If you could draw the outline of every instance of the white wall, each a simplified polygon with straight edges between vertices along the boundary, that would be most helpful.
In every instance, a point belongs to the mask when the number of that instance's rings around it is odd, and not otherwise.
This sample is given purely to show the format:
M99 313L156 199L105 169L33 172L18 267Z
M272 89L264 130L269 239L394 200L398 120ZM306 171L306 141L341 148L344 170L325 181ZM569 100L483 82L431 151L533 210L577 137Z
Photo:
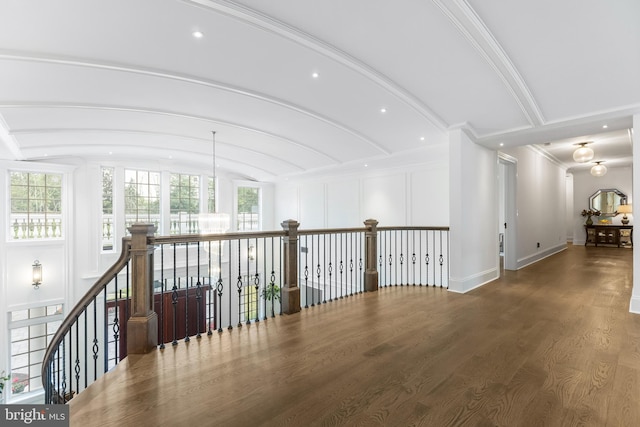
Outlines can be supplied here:
M559 251L566 249L566 172L564 168L531 146L525 146L502 150L507 154L517 159L517 234L518 238L517 247L517 268L521 268Z
M475 144L467 134L460 130L455 130L450 132L450 208L450 273L449 290L455 292L466 292L499 277L498 230L498 159L497 152Z
M380 226L403 226L408 225L431 226L447 226L449 218L448 165L446 159L439 158L437 162L425 162L401 169L395 168L373 170L368 168L360 172L347 175L317 177L287 181L276 185L275 192L275 219L274 228L279 230L281 221L287 219L294 219L300 222L303 229L326 228L363 227L363 221L369 218L378 220Z
M70 267L71 247L75 235L73 201L74 196L73 177L74 167L43 164L39 163L0 161L0 184L2 199L0 206L0 314L0 372L9 370L9 337L7 333L8 323L8 312L47 305L68 303L70 292L69 285L74 274ZM63 190L62 207L68 214L64 217L62 226L64 238L45 242L23 241L11 241L9 235L10 197L8 177L9 171L36 171L62 174L63 178L62 186ZM42 264L42 286L37 290L32 285L32 265L36 259Z
M628 197L628 203L633 203L632 188L632 177L633 173L631 167L616 168L610 167L605 175L601 177L593 177L588 170L573 173L574 192L573 197L574 210L570 213L572 220L573 242L576 245L584 245L586 237L584 226L586 219L580 214L583 209L589 209L589 197L593 195L598 189L618 189ZM621 224L622 214L614 217L607 217L615 224ZM628 214L630 224L633 224L633 214Z

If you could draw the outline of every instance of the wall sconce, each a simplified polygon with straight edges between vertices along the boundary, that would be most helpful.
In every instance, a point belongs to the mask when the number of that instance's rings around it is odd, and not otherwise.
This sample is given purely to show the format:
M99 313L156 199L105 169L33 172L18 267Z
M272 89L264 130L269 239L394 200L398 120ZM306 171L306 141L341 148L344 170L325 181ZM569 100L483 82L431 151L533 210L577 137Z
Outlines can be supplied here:
M255 260L255 248L252 244L248 249L248 256L251 261Z
M38 260L35 260L32 266L32 285L33 285L35 289L39 289L39 287L42 283L42 266Z

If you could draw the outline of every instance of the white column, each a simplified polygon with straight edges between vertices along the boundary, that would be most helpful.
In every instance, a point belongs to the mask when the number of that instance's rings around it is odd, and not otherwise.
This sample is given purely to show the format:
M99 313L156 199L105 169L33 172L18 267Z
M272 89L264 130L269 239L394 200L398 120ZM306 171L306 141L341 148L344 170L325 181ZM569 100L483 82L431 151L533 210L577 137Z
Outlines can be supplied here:
M498 209L497 152L478 145L461 129L451 131L449 135L450 153L450 271L449 291L464 293L499 277L498 229L497 224Z

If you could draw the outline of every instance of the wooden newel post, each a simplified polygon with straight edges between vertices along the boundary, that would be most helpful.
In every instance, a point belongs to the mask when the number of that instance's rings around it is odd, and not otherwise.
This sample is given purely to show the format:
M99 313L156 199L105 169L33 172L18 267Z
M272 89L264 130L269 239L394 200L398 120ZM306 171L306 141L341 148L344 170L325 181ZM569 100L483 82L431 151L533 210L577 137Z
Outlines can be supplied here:
M367 219L364 223L367 229L365 233L365 265L366 267L364 276L365 292L378 291L378 280L377 261L378 257L377 250L377 227L378 221L374 219Z
M131 309L132 313L127 323L127 354L140 354L147 353L156 348L158 344L158 320L153 305L153 275L154 263L153 257L154 247L149 243L154 234L156 227L150 224L135 224L128 228L131 234L131 261L132 271L131 284L132 288Z
M285 232L284 243L284 282L282 288L282 311L286 314L292 314L300 311L300 290L298 286L298 228L300 224L296 221L291 219L280 223Z

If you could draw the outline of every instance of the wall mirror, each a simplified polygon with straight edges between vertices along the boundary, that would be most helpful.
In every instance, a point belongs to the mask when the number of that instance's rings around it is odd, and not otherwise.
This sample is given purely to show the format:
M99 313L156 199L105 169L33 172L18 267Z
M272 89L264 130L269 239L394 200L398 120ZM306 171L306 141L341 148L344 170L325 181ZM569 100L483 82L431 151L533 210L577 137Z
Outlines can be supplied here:
M619 206L627 203L626 195L617 189L600 189L589 198L589 206L591 210L598 210L601 212L601 216L615 216Z

